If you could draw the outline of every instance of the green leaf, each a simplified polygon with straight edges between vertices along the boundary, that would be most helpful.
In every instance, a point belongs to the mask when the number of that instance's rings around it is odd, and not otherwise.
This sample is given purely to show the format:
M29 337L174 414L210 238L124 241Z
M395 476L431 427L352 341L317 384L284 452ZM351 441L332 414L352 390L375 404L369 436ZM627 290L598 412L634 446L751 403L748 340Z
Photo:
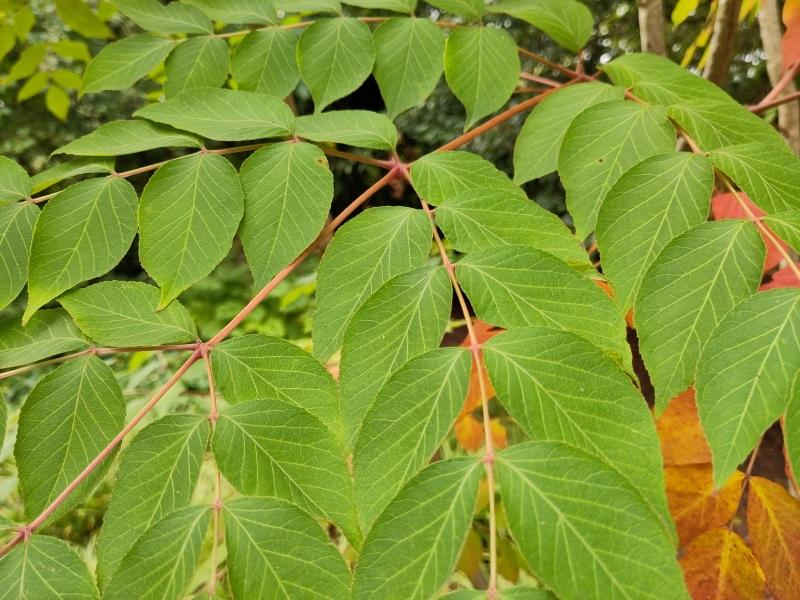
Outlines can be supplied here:
M614 287L616 299L623 313L627 313L633 304L646 271L667 243L692 227L703 223L708 219L710 199L714 184L713 168L707 158L689 153L672 153L651 157L638 164L624 174L609 191L598 215L596 238L602 257L604 274Z
M25 327L21 325L19 317L10 317L0 321L0 368L5 368L28 364L63 353L86 348L87 344L79 330L65 310L59 308L39 311L29 321Z
M393 151L397 143L397 131L391 120L381 114L363 110L341 110L302 116L297 119L296 126L296 136L317 142L340 143L359 147Z
M234 598L349 598L351 575L345 561L316 521L307 514L285 501L267 498L240 498L226 504L223 509L226 543L228 554L228 575Z
M0 206L0 309L4 308L15 299L24 286L27 280L28 264L34 228L39 215L39 210L33 203L21 202L5 206Z
M209 274L213 269L229 252L245 208L238 175L232 165L223 156L199 153L165 163L155 173L144 188L139 209L139 223L140 233L139 252L141 264L162 289L159 309L164 307L195 282Z
M136 207L138 199L132 185L126 180L116 177L84 180L71 186L49 201L40 215L35 227L29 266L28 302L22 322L27 322L36 311L57 296L80 282L105 274L122 259L130 247L136 233Z
M27 398L20 412L17 439L14 451L26 512L29 518L33 518L45 509L83 470L104 448L125 424L125 404L121 390L111 369L96 356L87 356L63 364L40 380ZM85 495L99 482L108 466L108 461L103 461L60 506L50 518L57 518L80 503Z
M408 13L413 14L416 8L417 0L345 0L345 4L358 7L372 9L379 9L397 12Z
M594 19L589 9L583 3L572 0L503 0L489 8L490 12L507 14L513 17L527 22L542 30L561 46L571 51L576 52L583 48L591 36L594 24Z
M255 288L260 289L316 239L326 222L333 197L333 178L324 154L318 147L305 143L289 142L267 146L253 153L242 165L240 175L245 197L245 206L241 237L248 263L253 274Z
M197 337L196 327L187 310L177 301L157 312L161 290L142 282L114 281L104 281L67 294L58 300L70 314L83 333L98 343L113 347L156 345L194 341Z
M553 594L542 588L536 588L524 586L505 588L498 590L496 598L499 600L558 600ZM486 597L486 590L463 589L448 594L442 597L443 600L484 600Z
M511 533L536 577L563 599L688 599L673 544L652 510L626 480L600 460L574 447L558 442L526 442L500 452L495 463L502 497Z
M795 210L777 213L773 215L763 217L763 223L775 232L780 239L786 242L796 251L800 248L800 211Z
M586 451L614 469L637 490L670 532L674 531L667 505L659 441L651 414L643 398L623 371L591 343L571 333L543 327L530 327L503 332L484 344L485 362L499 400L526 433L535 440L563 442Z
M470 374L471 360L469 352L465 349L442 348L432 350L407 362L388 379L365 416L357 439L353 458L356 498L362 530L369 531L372 525L403 484L425 466L440 446L463 406Z
M32 75L17 92L17 101L22 102L35 96L44 91L50 83L50 73L45 71L40 71Z
M579 239L585 238L594 228L598 213L608 191L625 172L639 162L654 155L673 151L675 147L675 132L667 120L664 110L658 107L646 107L627 101L612 101L595 105L585 110L573 120L566 133L559 154L559 173L567 194L567 206L576 224L576 234Z
M145 30L168 34L173 33L213 33L213 28L210 19L197 8L176 1L163 6L159 0L114 0L114 3L121 12Z
M7 426L7 410L6 401L3 393L0 390L0 451L2 451L5 439Z
M472 519L481 473L480 463L472 458L456 458L432 464L408 482L382 513L366 540L356 571L353 593L353 600L377 599L384 600L420 600L433 597L448 579L454 569Z
M439 28L427 19L394 17L379 25L373 32L373 40L376 54L375 58L374 75L385 103L390 119L410 108L418 105L426 99L434 89L440 78L444 68L443 55L445 44L444 36Z
M324 12L341 14L342 8L339 0L271 0L276 9L289 13L316 12Z
M766 429L784 413L793 390L793 384L800 364L800 291L793 289L776 289L757 294L740 303L722 319L708 341L698 365L697 380L697 406L702 425L712 451L715 486L720 487L746 458Z
M202 506L190 506L174 512L157 522L139 538L125 557L104 592L103 600L128 600L133 597L142 600L168 600L184 597L200 558L203 542L211 520L211 508Z
M182 2L196 7L213 20L221 23L252 24L273 24L278 22L278 18L271 3L258 0L182 0Z
M5 157L0 156L0 205L10 202L24 199L30 195L32 185L29 177L25 170L15 162Z
M340 385L347 446L352 446L364 417L382 386L392 374L410 359L439 346L446 329L452 306L452 289L446 270L442 267L425 266L391 279L366 300L350 320L345 332L340 365Z
M568 263L572 268L588 270L592 269L588 254L559 218L533 202L503 190L485 188L462 192L448 198L436 210L436 220L455 249L462 252L514 245L531 247L545 251Z
M568 86L557 90L545 98L528 116L516 140L514 150L514 178L517 183L524 183L544 176L557 170L558 166L558 154L569 126L578 115L589 107L604 102L624 99L623 89L596 82Z
M435 7L453 14L463 16L472 19L479 19L486 13L486 8L484 0L434 0L430 1L426 0L427 3Z
M294 117L289 107L276 97L251 92L222 89L198 89L185 92L177 97L158 104L152 104L137 111L134 115L198 134L209 139L221 141L236 141L285 136L291 133L294 123Z
M240 492L247 495L260 495L288 500L315 516L331 520L342 528L349 541L356 546L360 547L360 535L356 523L351 480L340 445L329 428L309 413L293 405L274 399L252 401L237 405L221 414L214 433L212 445L219 469L229 482Z
M783 431L788 462L794 474L800 472L800 377L795 375L793 384L787 406Z
M51 73L52 80L67 89L76 90L80 90L81 80L81 75L75 72L62 69L57 69ZM86 61L90 60L90 56L86 56Z
M735 305L752 295L760 283L766 250L755 227L746 221L727 220L702 224L690 229L667 244L644 275L635 305L635 316L641 352L655 388L656 412L660 413L672 398L683 392L693 383L701 352L716 326Z
M590 279L580 274L552 255L530 248L512 246L474 252L457 263L456 268L457 275L480 319L507 328L531 325L544 325L576 333L598 346L629 370L631 362L630 349L627 344L625 324L612 300Z
M217 386L228 403L237 404L254 400L281 400L313 415L335 432L337 436L341 437L341 417L337 385L327 370L314 358L296 345L279 338L260 335L248 335L225 341L218 345L211 354L212 367Z
M800 201L797 197L797 190L800 185L800 159L788 150L756 143L750 143L727 147L711 152L710 157L715 167L724 173L743 190L747 193L750 199L766 212L772 214L777 212L800 208Z
M296 87L300 79L300 74L296 59L297 35L289 30L277 28L260 31L255 31L248 33L234 51L231 64L231 71L241 90L273 95L282 98L290 94Z
M418 195L429 203L435 205L440 204L449 198L463 192L477 188L495 191L501 190L524 197L522 190L511 181L506 174L495 167L492 163L473 153L462 151L428 153L412 164L410 172L413 180L413 185Z
M512 37L504 29L480 27L464 27L452 31L447 39L444 57L444 70L448 85L466 110L465 130L470 128L476 121L502 107L510 97L519 80L520 64L516 45Z
M91 60L91 56L88 45L85 41L79 41L67 39L61 39L50 46L61 57L75 61L88 62ZM79 89L81 74L73 71L61 68L52 72L52 76L54 80L63 85L72 89ZM68 85L66 81L70 82Z
M297 50L297 59L303 80L311 92L316 113L320 112L332 102L353 92L365 81L372 71L375 55L371 33L368 26L354 18L339 17L317 21L302 33Z
M194 415L167 415L144 428L122 454L118 476L97 542L98 577L103 588L117 570L125 557L140 537L157 522L174 511L189 505L199 475L210 434L210 427L207 418Z
M200 147L200 142L193 136L162 125L139 119L113 121L104 124L93 131L57 149L53 154L67 154L81 156L115 156L136 153L158 148L169 147Z
M88 63L83 76L81 94L98 92L106 90L121 90L129 87L149 73L163 61L175 46L175 42L165 38L144 34L127 37L108 44Z
M70 100L68 94L62 89L56 86L52 85L47 89L45 96L45 105L48 111L62 121L66 121L69 112L70 104Z
M95 12L91 10L88 4L82 0L55 0L55 5L59 16L64 23L76 32L85 37L90 38L98 38L103 39L113 37L113 33L103 21Z
M59 600L67 598L71 600L98 600L98 594L91 575L85 563L75 550L59 539L41 535L35 535L0 559L0 593L3 600Z
M167 79L165 86L165 94L167 98L171 98L186 90L201 88L218 88L224 84L227 79L229 68L229 47L225 40L210 36L202 36L188 39L177 47L170 55L165 64L165 71Z
M60 163L38 173L31 178L31 183L33 184L32 193L37 193L52 186L53 185L62 181L78 175L87 174L110 173L114 171L114 158L100 158L89 156Z
M328 358L341 344L346 327L353 315L368 298L389 279L422 265L428 257L431 246L431 226L424 212L404 207L388 206L368 209L341 227L326 250L318 270L316 298L317 304L312 331L315 356L322 359Z

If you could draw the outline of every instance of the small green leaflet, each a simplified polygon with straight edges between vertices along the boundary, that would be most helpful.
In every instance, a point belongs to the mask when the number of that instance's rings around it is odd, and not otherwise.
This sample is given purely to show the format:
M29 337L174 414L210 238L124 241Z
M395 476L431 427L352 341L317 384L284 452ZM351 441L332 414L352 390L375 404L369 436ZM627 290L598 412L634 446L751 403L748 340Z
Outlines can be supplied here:
M55 184L72 177L83 174L110 173L114 171L115 162L113 158L101 158L90 156L66 161L56 164L49 168L36 174L31 179L33 186L32 192L37 193L50 187Z
M210 272L229 252L244 211L243 195L236 170L223 156L198 153L163 164L150 179L143 191L138 215L140 232L139 253L141 264L162 289L159 309L163 308L183 291Z
M289 13L316 12L324 12L341 14L342 8L339 0L271 0L276 9Z
M111 440L125 424L125 405L120 388L111 369L101 360L93 355L65 363L41 379L28 396L20 412L18 433L14 451L27 515L32 519L48 506L58 495ZM83 498L100 480L108 465L106 460L61 505L51 518L57 518L81 502Z
M6 318L0 321L0 368L5 368L28 364L51 356L84 348L88 345L79 330L65 310L59 308L38 311L23 328L18 315Z
M71 600L98 600L98 593L91 575L85 563L75 550L59 539L42 535L35 535L0 559L0 599L5 600L57 600L69 598Z
M340 385L347 447L352 445L364 417L380 389L392 373L413 357L439 346L448 322L452 305L452 289L446 270L442 267L425 266L389 280L360 307L349 323L345 332L340 365Z
M164 102L147 106L135 112L134 115L198 134L209 139L221 141L236 141L286 136L290 134L294 125L294 117L289 107L277 97L243 91L223 89L197 89L185 92Z
M445 200L436 210L436 221L454 248L462 252L471 252L476 250L513 245L527 246L548 252L577 269L592 270L587 252L558 217L516 193L488 188L461 192Z
M282 400L312 414L341 437L341 418L337 386L330 374L317 360L294 344L280 338L261 335L247 335L224 341L218 345L211 354L212 367L217 386L228 403L237 404L254 400Z
M444 57L444 70L448 85L466 110L465 130L469 129L476 121L500 108L509 99L519 80L520 64L516 45L512 37L504 29L468 26L456 29L450 33L447 39Z
M189 505L197 480L210 434L209 421L202 416L192 415L168 415L145 427L122 453L118 476L97 542L96 550L98 559L97 570L101 588L105 586L129 551L144 532L167 515Z
M720 487L754 447L765 430L784 413L793 392L793 385L800 366L800 292L796 289L776 289L757 294L739 304L721 321L706 345L698 366L697 379L697 399L698 413L712 452L715 487Z
M563 442L582 449L613 468L637 490L670 532L674 532L667 506L659 442L650 412L643 398L620 367L589 342L571 333L543 327L530 327L507 331L492 338L484 346L485 362L499 400L526 433L535 440Z
M202 36L188 39L177 47L169 56L165 65L165 69L167 80L164 88L166 97L171 98L186 90L201 88L218 88L224 84L227 79L229 68L229 47L225 40L210 36Z
M34 229L40 211L35 205L27 202L20 202L0 207L0 309L4 308L15 299L24 286L27 280L29 258Z
M158 288L141 282L105 281L69 293L58 300L70 314L83 333L96 342L111 347L158 345L194 341L197 337L197 330L189 313L177 300L158 312L160 292Z
M312 330L314 345L314 355L325 360L338 349L342 341L346 327L353 315L369 296L392 277L422 265L428 257L431 247L431 230L429 221L423 211L398 206L369 208L340 228L327 248L318 270L316 299L317 305Z
M358 548L361 540L356 521L351 478L346 465L342 448L329 428L309 413L295 406L275 399L250 401L237 405L222 413L213 436L212 446L219 469L226 478L240 493L285 499L317 517L328 519L340 526L351 543Z
M573 332L599 346L615 360L631 371L630 349L626 341L626 329L625 324L614 302L593 282L550 254L530 248L511 246L474 252L457 263L456 273L479 318L492 324L508 328L530 325L544 325Z
M164 6L159 0L115 0L115 4L120 11L142 28L146 30L161 33L213 33L213 28L211 21L199 9L180 2L172 2Z
M311 92L314 101L315 113L320 112L332 102L353 92L364 82L371 73L375 55L370 29L367 25L354 18L339 17L317 21L301 34L297 51L297 59L303 80Z
M688 600L674 545L653 511L626 480L600 460L572 446L558 442L526 442L499 452L495 463L501 494L511 532L536 577L564 600L592 599L615 600L635 598L657 600L665 599Z
M86 66L81 85L81 94L98 92L108 90L121 90L129 87L152 71L169 55L176 43L172 40L147 34L143 34L124 38L106 45Z
M296 136L312 141L338 143L359 147L393 151L397 143L397 131L393 123L385 115L365 110L341 110L301 116L296 120Z
M800 377L795 375L794 381L786 411L783 431L788 461L794 474L800 472Z
M68 154L82 156L114 156L137 153L157 148L168 147L200 147L200 141L191 135L178 131L166 126L139 119L112 121L102 125L93 131L57 149L53 154Z
M542 177L557 170L558 166L558 156L564 137L571 122L582 112L589 107L599 103L616 100L624 100L624 89L597 82L565 86L548 95L529 115L516 139L514 150L514 181L520 184Z
M101 39L110 38L114 35L107 25L103 21L102 17L90 8L91 6L80 0L55 0L56 11L65 24L84 37Z
M596 238L602 257L604 274L614 287L616 300L624 314L632 307L645 273L658 254L668 242L692 227L704 223L708 217L711 193L714 185L714 170L706 157L688 153L671 153L648 158L626 172L609 191L598 215Z
M380 9L398 12L409 13L413 14L417 4L417 0L345 0L345 4L372 9Z
M675 132L667 120L664 109L657 107L645 107L628 101L611 101L589 107L574 119L568 129L559 153L559 173L567 194L567 205L576 225L576 236L583 240L594 228L598 213L608 191L623 174L637 163L653 155L673 151L675 147Z
M255 289L260 289L316 239L326 222L333 197L333 179L324 153L315 146L301 142L287 142L268 146L253 153L242 165L240 176L245 198L245 205L241 236L248 264L253 275Z
M272 598L348 598L350 593L351 574L339 551L332 545L324 531L311 516L285 501L268 498L240 498L225 504L223 508L227 554L228 577L235 599Z
M494 191L502 190L525 198L524 192L510 180L508 176L487 160L473 153L462 151L428 153L412 164L410 172L413 180L413 185L418 195L432 205L437 205L457 194L477 188Z
M3 156L0 156L0 206L6 203L24 199L30 195L32 186L31 180L25 170L15 162Z
M291 30L277 28L250 32L235 49L231 63L231 72L241 90L273 95L281 98L290 94L296 87L300 79L300 75L296 60L297 35Z
M57 296L82 281L105 274L121 260L130 247L136 233L136 209L138 198L132 185L126 180L116 177L84 180L71 186L49 201L40 215L35 227L29 265L28 302L23 319L26 323L36 311Z
M356 600L425 600L434 596L448 579L456 565L467 531L471 523L482 469L480 464L475 458L456 458L433 463L408 482L381 514L367 538L357 567L352 598Z
M777 213L763 217L763 222L773 230L778 236L782 240L786 242L797 252L800 247L800 211L795 210Z
M271 2L265 2L261 0L182 0L183 3L197 7L210 18L220 23L251 24L273 24L279 21Z
M484 0L426 0L427 3L435 7L453 14L463 16L472 19L479 19L485 14L486 9Z
M641 352L656 391L656 413L663 411L671 399L684 391L693 383L701 352L716 326L735 305L753 294L760 283L765 254L764 245L755 227L747 221L726 220L706 223L688 230L665 246L644 276L635 304L635 316Z
M503 13L528 22L548 34L553 40L566 49L576 52L582 49L591 36L594 24L594 17L587 7L583 3L572 0L504 0L490 6L489 11L496 13Z
M211 519L211 507L190 506L171 513L148 529L136 542L123 560L104 591L103 600L129 600L134 597L140 600L158 600L184 597L200 558L202 547Z
M467 349L437 348L410 360L392 375L380 391L365 417L357 439L353 458L356 498L362 530L368 532L373 523L404 483L427 464L456 419L466 397L472 359Z
M444 36L439 28L427 19L394 17L379 25L373 32L373 39L376 53L374 69L374 75L385 103L389 117L393 118L404 111L421 103L430 95L440 78L444 68L443 56L445 44Z

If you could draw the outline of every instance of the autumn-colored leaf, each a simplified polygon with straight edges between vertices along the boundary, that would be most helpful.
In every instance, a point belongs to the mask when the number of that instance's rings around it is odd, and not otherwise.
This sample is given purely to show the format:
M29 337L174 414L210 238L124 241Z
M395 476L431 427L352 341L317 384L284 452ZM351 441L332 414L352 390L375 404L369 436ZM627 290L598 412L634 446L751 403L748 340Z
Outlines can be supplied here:
M699 536L684 548L680 561L687 587L694 600L763 600L765 585L764 575L755 557L742 538L727 528L717 528L708 531Z
M612 300L615 299L615 294L613 289L607 281L599 279L594 279L595 282ZM633 311L632 309L628 311L625 318L627 326L632 329L635 329L634 321L633 316Z
M735 516L742 492L743 474L738 470L720 490L714 490L711 464L705 465L686 465L665 467L666 490L670 512L675 523L681 547L686 545L703 532L725 525Z
M671 400L667 408L657 420L656 426L661 444L664 464L670 466L711 463L711 454L697 414L694 387Z
M759 289L761 291L775 288L800 287L800 281L793 269L789 266L785 266L773 273L769 282L761 285Z
M476 451L482 446L484 437L483 425L470 414L458 419L454 427L456 438L460 446L464 449L470 451Z
M782 18L786 29L782 41L782 47L783 65L785 71L800 59L800 0L785 0L783 8Z
M483 581L483 577L481 571L483 552L483 543L480 536L474 529L470 529L465 540L464 546L457 564L457 569L467 575L474 585L480 585Z
M776 600L797 600L800 589L800 501L794 498L781 486L764 478L754 477L750 479L748 500L747 521L749 536L752 549L765 574L767 586Z
M490 420L490 430L495 449L498 450L502 450L508 446L508 440L507 431L498 418L494 418Z

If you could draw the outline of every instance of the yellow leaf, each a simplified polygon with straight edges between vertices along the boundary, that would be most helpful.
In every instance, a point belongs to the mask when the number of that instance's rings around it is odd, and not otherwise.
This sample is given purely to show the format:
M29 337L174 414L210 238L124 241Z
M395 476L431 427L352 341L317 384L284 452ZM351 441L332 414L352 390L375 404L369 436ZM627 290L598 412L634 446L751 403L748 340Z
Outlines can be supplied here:
M481 571L483 551L483 545L480 535L473 529L469 529L462 552L457 564L457 569L467 575L474 584L480 583L482 578Z
M678 26L687 19L690 15L696 11L699 5L699 0L679 0L672 11L671 19L674 26Z
M694 389L690 389L671 400L667 408L657 421L656 426L660 441L665 465L672 466L694 464L706 464L711 463L711 454L697 414Z
M66 121L69 112L70 102L69 97L63 89L52 84L47 90L45 97L45 103L47 110L62 121Z

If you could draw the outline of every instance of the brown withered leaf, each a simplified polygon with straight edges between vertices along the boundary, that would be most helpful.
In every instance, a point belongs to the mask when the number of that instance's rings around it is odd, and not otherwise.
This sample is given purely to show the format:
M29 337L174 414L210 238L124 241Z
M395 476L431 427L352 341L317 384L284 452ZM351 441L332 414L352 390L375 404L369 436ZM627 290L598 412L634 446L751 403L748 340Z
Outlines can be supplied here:
M667 408L657 420L656 425L660 441L665 465L670 466L696 464L711 464L711 453L700 423L695 402L695 389L690 387L687 391L672 399Z

